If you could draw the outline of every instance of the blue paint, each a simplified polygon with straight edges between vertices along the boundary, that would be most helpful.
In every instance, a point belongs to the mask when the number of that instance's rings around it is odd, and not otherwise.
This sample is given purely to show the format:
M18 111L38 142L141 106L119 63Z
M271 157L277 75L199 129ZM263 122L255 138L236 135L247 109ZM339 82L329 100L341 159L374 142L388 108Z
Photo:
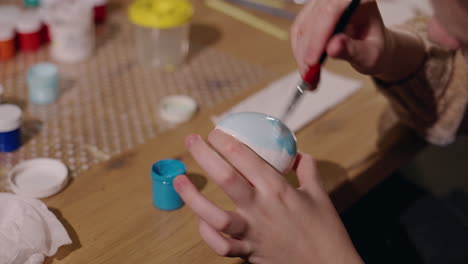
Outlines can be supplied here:
M229 130L234 131L241 137L247 139L257 146L277 151L281 151L285 150L292 158L297 154L296 141L294 136L288 127L284 125L281 121L273 117L264 114L251 112L243 112L241 113L237 113L231 114L219 122L217 126L225 128Z
M277 135L276 144L281 148L286 150L290 156L295 156L297 153L296 144L296 140L294 136L287 126L284 125L280 120L276 119L268 119L272 124L275 130L278 131Z
M18 149L21 145L21 137L20 128L10 131L4 132L0 132L0 152L12 152Z
M168 211L177 209L183 206L184 202L175 190L173 186L173 180L179 175L186 173L186 168L185 164L178 160L168 159L164 160L161 160L153 164L151 171L152 182L153 202L154 206L162 210Z

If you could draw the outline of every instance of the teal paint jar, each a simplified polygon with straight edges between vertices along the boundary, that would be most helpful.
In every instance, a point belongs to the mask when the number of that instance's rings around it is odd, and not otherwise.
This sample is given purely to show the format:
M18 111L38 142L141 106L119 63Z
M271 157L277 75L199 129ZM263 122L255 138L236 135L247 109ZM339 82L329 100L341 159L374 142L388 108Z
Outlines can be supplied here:
M38 0L23 0L24 6L29 8L33 8L41 6L40 5L40 1Z
M153 202L154 206L162 210L169 211L177 209L183 206L184 202L179 195L175 190L173 184L173 180L179 175L186 173L186 168L185 164L178 160L170 159L161 160L153 164L151 170Z
M57 99L59 95L58 78L58 69L56 65L51 63L39 63L34 65L28 70L27 75L27 79L29 98L30 102L36 104L40 105L53 103Z

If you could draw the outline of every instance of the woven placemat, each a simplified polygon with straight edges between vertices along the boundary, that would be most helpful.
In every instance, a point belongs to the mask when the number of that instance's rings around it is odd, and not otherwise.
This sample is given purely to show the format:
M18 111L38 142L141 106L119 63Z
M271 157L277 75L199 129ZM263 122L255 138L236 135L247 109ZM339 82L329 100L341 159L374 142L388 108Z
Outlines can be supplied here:
M200 107L205 109L213 107L253 86L268 77L269 73L261 67L242 60L209 46L203 48L190 56L188 62L173 72L159 70L140 63L136 60L133 27L126 19L120 15L110 17L109 21L98 29L98 42L95 55L86 62L75 65L60 65L61 89L61 96L54 104L43 106L32 105L27 102L26 70L34 63L49 60L47 46L34 54L20 54L12 61L0 65L0 81L5 87L5 101L16 103L23 108L25 119L23 127L24 143L20 150L13 153L0 154L0 181L0 190L5 189L6 172L20 161L37 157L48 157L60 159L69 167L74 176L101 162L138 145L171 128L158 119L158 104L162 97L173 94L183 94L191 96L196 99Z

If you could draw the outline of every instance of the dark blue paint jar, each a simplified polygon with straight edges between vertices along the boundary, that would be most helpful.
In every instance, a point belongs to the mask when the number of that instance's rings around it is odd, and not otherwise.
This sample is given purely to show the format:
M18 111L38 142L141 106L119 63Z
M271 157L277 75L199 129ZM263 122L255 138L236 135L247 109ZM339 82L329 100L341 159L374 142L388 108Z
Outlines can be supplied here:
M10 104L4 104L0 106L0 152L12 152L18 149L21 145L21 134L20 130L21 126L21 119L22 111L18 106Z

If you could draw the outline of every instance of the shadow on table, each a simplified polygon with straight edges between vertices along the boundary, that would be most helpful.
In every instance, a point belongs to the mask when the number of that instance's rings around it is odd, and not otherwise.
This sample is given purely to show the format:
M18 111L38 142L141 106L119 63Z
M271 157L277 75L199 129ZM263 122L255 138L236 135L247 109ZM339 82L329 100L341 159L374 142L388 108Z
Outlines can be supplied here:
M115 21L114 21L110 19L102 25L98 25L96 29L96 51L99 50L116 37L122 29L121 30L121 25Z
M22 109L23 109L23 111L27 104L27 102L26 100L14 97L10 97L4 96L2 101L0 102L3 104L12 104L16 105Z
M26 144L35 137L39 134L42 129L44 123L40 120L31 118L26 118L28 119L23 120L22 129L21 127L22 133L21 137L22 142L22 146Z
M77 233L71 225L63 216L59 210L55 208L49 208L49 209L58 219L62 224L66 230L72 241L72 244L63 246L59 248L57 252L53 257L49 257L45 259L44 264L49 264L53 263L54 260L61 260L68 256L70 253L82 247L82 245L80 241Z
M206 185L207 183L207 178L199 174L187 172L187 176L196 187L197 189L201 191Z
M215 43L219 40L221 36L221 32L216 28L210 25L206 24L201 24L195 23L190 26L190 34L189 38L190 42L190 47L189 54L187 60L189 62L201 52L205 48Z
M345 181L348 179L348 175L346 169L334 162L325 160L316 160L316 165L320 175L321 182L325 189L329 190L331 186L335 184L339 181ZM291 172L285 176L285 177L289 184L290 184L296 188L300 186L298 179L295 172Z
M63 76L59 79L59 83L60 97L64 96L76 86L77 82L77 80L76 79L64 77Z

